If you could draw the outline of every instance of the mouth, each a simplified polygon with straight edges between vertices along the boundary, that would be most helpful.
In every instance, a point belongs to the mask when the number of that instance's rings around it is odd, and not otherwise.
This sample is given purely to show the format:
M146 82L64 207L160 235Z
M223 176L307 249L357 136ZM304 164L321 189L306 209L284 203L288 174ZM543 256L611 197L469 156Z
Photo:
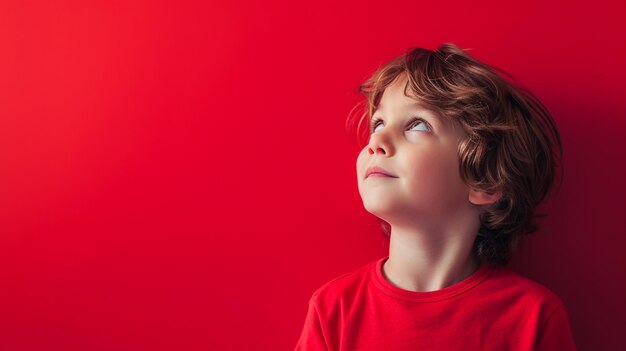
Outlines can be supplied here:
M399 178L386 170L380 167L369 167L366 171L365 178L375 177L392 178Z

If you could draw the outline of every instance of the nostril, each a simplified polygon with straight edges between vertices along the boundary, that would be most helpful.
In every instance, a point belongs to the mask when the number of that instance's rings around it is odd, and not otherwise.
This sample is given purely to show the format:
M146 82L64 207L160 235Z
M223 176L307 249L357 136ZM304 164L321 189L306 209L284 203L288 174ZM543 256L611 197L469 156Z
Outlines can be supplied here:
M381 153L382 155L386 155L386 151L384 148L380 147L375 148L368 147L367 150L369 155L372 155L377 153Z

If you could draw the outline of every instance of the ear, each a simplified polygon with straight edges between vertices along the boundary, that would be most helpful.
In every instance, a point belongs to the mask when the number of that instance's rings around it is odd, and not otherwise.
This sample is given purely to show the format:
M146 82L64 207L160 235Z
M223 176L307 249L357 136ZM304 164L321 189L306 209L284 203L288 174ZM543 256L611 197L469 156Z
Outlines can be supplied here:
M472 204L479 205L486 205L494 203L500 199L502 195L501 192L492 193L488 193L475 189L470 189L469 196L469 200Z

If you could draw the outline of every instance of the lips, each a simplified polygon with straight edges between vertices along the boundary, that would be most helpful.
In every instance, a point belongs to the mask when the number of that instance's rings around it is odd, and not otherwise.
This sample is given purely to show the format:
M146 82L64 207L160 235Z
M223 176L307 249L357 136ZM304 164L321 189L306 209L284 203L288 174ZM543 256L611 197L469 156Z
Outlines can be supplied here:
M386 170L380 167L369 167L366 171L365 178L374 177L380 177L399 178Z

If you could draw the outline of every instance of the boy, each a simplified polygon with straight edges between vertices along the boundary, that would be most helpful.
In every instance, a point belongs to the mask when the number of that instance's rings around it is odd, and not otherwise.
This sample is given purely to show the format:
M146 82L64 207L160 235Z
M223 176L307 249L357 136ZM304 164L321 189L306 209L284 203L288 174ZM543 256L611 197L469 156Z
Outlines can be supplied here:
M561 152L561 144L557 129L548 111L531 93L506 81L491 67L478 61L453 44L443 44L436 51L415 48L388 63L359 87L366 98L367 107L359 122L369 121L369 140L357 158L358 188L366 210L383 220L390 228L389 256L328 282L313 294L297 350L575 350L566 311L561 300L546 288L503 268L521 236L537 229L532 222L535 207L545 198L553 182L555 165Z

